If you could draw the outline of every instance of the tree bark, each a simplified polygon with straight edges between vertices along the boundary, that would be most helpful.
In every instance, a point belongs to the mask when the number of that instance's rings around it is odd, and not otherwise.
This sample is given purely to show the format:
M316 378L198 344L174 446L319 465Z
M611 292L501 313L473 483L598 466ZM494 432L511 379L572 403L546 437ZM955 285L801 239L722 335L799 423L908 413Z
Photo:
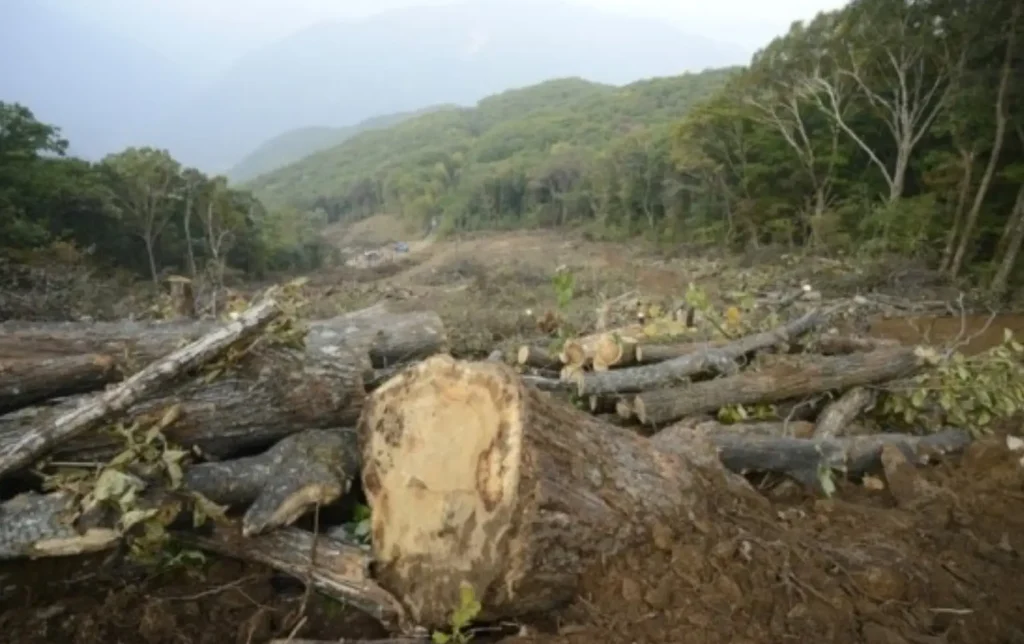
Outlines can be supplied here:
M686 516L688 525L709 520L714 496L724 490L746 493L753 503L757 495L744 482L722 469L709 444L700 441L668 445L662 451L634 432L605 424L523 383L510 368L500 364L458 362L447 356L436 356L406 370L371 395L359 424L364 456L363 485L371 509L376 578L385 589L401 599L412 621L429 628L443 626L458 600L461 583L469 584L483 604L482 620L508 618L557 606L573 598L580 574L591 565L633 544L647 541L654 526Z
M973 236L988 189L995 174L1003 145L1009 117L1007 113L1007 96L1010 80L1013 75L1013 63L1017 32L1016 23L1021 12L1020 3L1014 3L1009 28L997 92L995 110L996 124L992 147L987 164L974 197L971 207L966 216L957 248L949 268L949 277L956 279L964 264L969 250L974 247Z
M846 355L856 353L876 351L881 349L897 347L902 344L898 341L886 338L868 338L849 335L823 335L812 341L812 350L827 356L834 355Z
M197 492L218 504L248 507L241 521L242 536L253 536L288 525L317 506L333 503L347 491L359 468L358 442L352 430L311 430L288 437L261 455L226 462L197 464L186 468L182 482L188 491ZM123 537L116 527L117 516L101 508L85 509L79 501L62 492L47 494L28 492L0 504L0 560L13 558L76 555L108 548ZM141 481L142 487L138 501L140 506L160 508L177 516L191 509L185 498L164 487Z
M560 370L563 364L557 355L552 355L545 347L529 345L523 345L519 347L517 354L517 363L524 366L540 369L551 370Z
M114 359L107 355L97 354L85 354L65 357L43 357L0 360L0 415L14 410L56 397L68 396L99 389L112 382L120 380L123 376Z
M787 342L823 324L828 316L820 311L813 311L797 319L770 331L756 334L739 339L719 348L709 348L656 364L599 373L577 373L573 378L580 396L596 395L614 393L632 393L678 383L696 374L713 370L723 374L735 373L738 368L735 361L745 355L777 344Z
M122 414L132 405L188 371L203 365L230 347L255 335L281 313L274 300L267 300L247 310L236 320L150 365L111 390L95 395L71 412L51 414L40 420L13 441L0 445L0 477L27 466L62 442L80 435L96 427L103 421Z
M695 342L680 344L640 344L636 347L635 356L636 364L644 365L663 362L709 349L720 348L728 344L729 340L714 340L706 342Z
M357 438L352 430L307 430L285 438L262 454L233 460L198 464L186 470L183 480L185 486L220 504L235 505L248 505L241 526L243 536L252 536L291 524L316 506L329 505L348 491L360 468Z
M850 389L829 404L819 417L814 432L814 438L820 439L840 436L851 424L856 417L875 402L875 392L867 388L858 386Z
M1004 295L1008 289L1010 275L1017 262L1021 250L1024 245L1024 185L1018 191L1014 207L1010 217L1006 224L1007 241L995 275L989 289L996 295Z
M336 347L334 351L278 349L259 349L210 382L200 376L152 393L137 401L128 412L132 418L159 417L167 408L180 405L179 418L163 432L170 442L187 447L197 447L207 456L228 457L262 448L282 438L306 429L327 429L355 425L365 399L364 374L369 368L366 354L350 353ZM51 408L30 408L11 416L0 417L0 453L35 431L48 418L74 412L84 402L80 399L70 399ZM105 461L121 450L122 441L111 433L93 431L54 445L53 458L63 461Z
M736 473L769 472L786 475L814 490L823 491L821 483L822 471L838 471L853 479L881 469L881 459L883 448L888 445L897 446L912 463L924 464L935 454L958 453L971 443L971 435L964 430L949 429L933 434L922 436L892 433L824 439L802 439L798 438L744 435L727 431L708 431L682 426L671 426L656 435L651 441L660 446L665 443L685 444L690 441L708 439L714 444L725 467Z
M218 327L219 323L211 321L140 323L136 322L35 324L14 321L0 324L0 358L11 356L21 357L35 353L66 355L80 353L128 354L140 361L147 361L163 355L190 340ZM382 368L407 360L417 359L446 350L447 335L441 318L433 311L391 312L386 305L379 304L372 307L321 320L310 321L306 344L313 349L342 346L368 352L375 367Z
M838 390L890 380L912 374L925 363L914 348L901 348L841 356L799 360L795 364L773 366L761 372L753 371L681 387L651 391L639 395L634 399L633 406L640 421L649 425L664 424L689 415L716 410L731 405L775 402L833 390Z

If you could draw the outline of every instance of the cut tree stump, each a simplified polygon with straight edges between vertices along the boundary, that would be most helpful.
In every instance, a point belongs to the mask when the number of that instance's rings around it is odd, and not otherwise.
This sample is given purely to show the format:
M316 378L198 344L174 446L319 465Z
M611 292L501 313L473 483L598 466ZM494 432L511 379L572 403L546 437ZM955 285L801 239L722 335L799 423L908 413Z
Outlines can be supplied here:
M238 319L215 330L143 369L114 388L92 396L74 409L61 413L52 413L36 422L12 441L0 444L0 478L28 465L58 445L95 427L105 420L121 414L137 401L189 371L203 365L231 346L255 335L281 313L275 301L268 299L243 312Z
M583 570L632 545L647 541L658 525L687 526L707 522L717 494L743 495L764 502L747 484L722 468L711 445L705 441L668 445L660 451L648 439L598 420L524 384L509 366L483 362L461 362L439 355L409 368L371 394L358 427L363 445L363 487L372 510L372 539L377 581L405 604L411 620L428 628L443 627L458 601L461 582L469 583L482 604L481 620L497 620L553 608L573 598Z
M787 342L822 325L829 315L818 311L813 311L797 319L770 331L744 337L717 348L709 348L655 364L598 373L579 372L572 375L572 380L577 385L578 395L583 396L617 393L633 393L676 384L702 372L714 371L725 374L735 373L739 369L735 361L748 354L780 343Z
M761 371L749 371L723 378L696 383L686 386L650 391L637 395L632 403L640 422L649 425L665 424L693 414L712 411L731 405L767 403L891 380L912 374L926 363L924 356L915 348L898 348L842 356L793 359L793 364L780 364Z
M116 361L111 356L100 354L86 354L67 356L45 355L5 360L0 359L0 415L15 410L53 398L73 395L101 389L109 383L121 380L123 376Z

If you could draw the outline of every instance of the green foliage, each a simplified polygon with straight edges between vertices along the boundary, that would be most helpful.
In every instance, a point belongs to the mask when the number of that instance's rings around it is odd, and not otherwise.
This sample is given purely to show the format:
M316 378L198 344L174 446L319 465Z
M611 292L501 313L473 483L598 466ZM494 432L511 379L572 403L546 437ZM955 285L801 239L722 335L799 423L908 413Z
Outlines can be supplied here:
M956 352L933 369L913 379L907 388L889 392L884 396L880 410L882 421L891 424L900 424L913 427L925 427L933 430L950 426L966 429L977 435L987 433L994 421L1011 417L1024 411L1024 347L1007 328L1002 344L971 358Z
M133 147L107 157L97 164L63 156L68 143L61 138L59 128L40 122L26 106L0 102L0 251L17 257L60 244L78 250L80 258L113 268L124 268L143 273L155 281L166 268L196 278L198 270L207 265L219 277L229 265L258 276L268 270L309 270L328 257L318 233L326 220L293 210L269 211L248 192L230 188L222 177L209 177L194 169L184 168L164 150Z
M472 635L463 631L477 616L480 612L482 607L476 597L473 587L464 581L460 586L460 603L453 612L449 622L451 633L436 631L432 634L432 643L437 644L465 644L472 640Z
M564 267L556 271L552 277L552 284L555 292L558 309L564 310L571 302L575 293L575 274L570 270Z

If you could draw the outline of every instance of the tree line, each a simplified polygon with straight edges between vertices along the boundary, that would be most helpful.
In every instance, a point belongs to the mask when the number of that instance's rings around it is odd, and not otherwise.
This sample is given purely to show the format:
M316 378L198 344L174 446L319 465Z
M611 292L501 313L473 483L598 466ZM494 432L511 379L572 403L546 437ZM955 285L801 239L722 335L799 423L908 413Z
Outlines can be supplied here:
M57 126L39 121L28 106L0 101L0 252L22 258L57 245L77 256L88 256L97 264L140 272L157 283L167 270L222 282L226 269L233 268L258 277L268 271L309 269L322 260L326 251L318 236L320 226L310 215L284 209L267 209L250 191L231 188L224 177L209 176L193 168L184 167L165 150L146 147L129 148L92 163L67 155L68 144Z
M748 67L651 80L616 89L569 78L489 98L473 109L449 110L414 119L385 131L362 134L340 146L259 178L251 186L266 199L322 211L331 219L357 218L385 210L423 221L439 215L446 230L534 226L584 225L603 237L647 235L668 241L688 240L732 249L777 244L819 252L888 253L924 259L951 277L968 275L1001 294L1020 272L1024 225L1024 89L1022 82L1021 2L1012 0L979 3L960 0L856 0L843 8L800 23L756 53Z

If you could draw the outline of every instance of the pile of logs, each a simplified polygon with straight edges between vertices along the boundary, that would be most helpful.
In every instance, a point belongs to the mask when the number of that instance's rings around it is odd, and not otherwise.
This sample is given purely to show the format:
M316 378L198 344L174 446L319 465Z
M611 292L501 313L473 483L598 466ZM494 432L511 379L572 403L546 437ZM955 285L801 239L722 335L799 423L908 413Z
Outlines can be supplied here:
M115 519L65 492L30 489L36 469L64 464L105 464L124 447L111 424L158 417L163 437L192 455L181 476L182 486L232 510L229 520L201 530L186 526L174 534L197 547L270 565L375 616L393 632L418 633L445 625L466 583L482 602L481 620L506 619L559 606L572 599L585 569L666 529L712 521L711 499L724 494L756 496L741 473L779 473L816 489L824 467L858 476L879 467L883 448L896 445L910 462L964 448L970 437L954 430L924 436L866 433L855 421L874 400L873 385L909 376L926 366L926 352L888 342L817 333L828 325L828 312L812 311L773 330L736 339L701 343L649 344L631 328L570 341L554 356L545 347L523 346L511 367L498 358L469 363L448 356L445 326L434 312L394 312L385 305L310 323L303 347L254 342L283 312L268 298L227 323L195 322L77 324L0 323L0 486L26 490L0 503L0 558L58 556L110 548L124 536ZM360 487L372 512L369 551L326 529L314 532L292 524L341 498ZM783 421L723 425L709 415L723 407L768 402L789 409ZM139 480L140 497L163 508L175 497L174 492ZM216 359L233 352L231 365L210 370Z

